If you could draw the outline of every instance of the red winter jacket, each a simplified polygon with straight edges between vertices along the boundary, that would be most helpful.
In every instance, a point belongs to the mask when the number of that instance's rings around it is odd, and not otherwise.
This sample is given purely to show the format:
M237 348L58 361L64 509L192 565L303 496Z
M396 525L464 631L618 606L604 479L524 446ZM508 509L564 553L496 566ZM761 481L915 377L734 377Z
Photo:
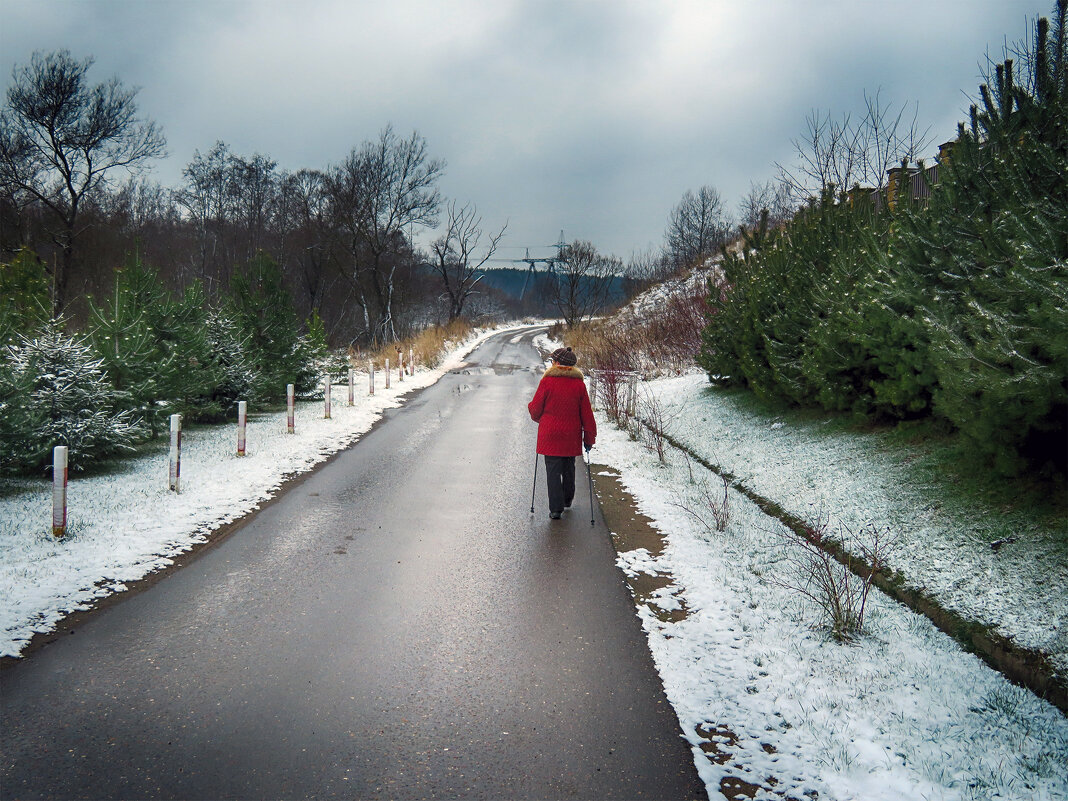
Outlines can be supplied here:
M532 420L539 423L536 453L549 456L580 456L583 443L592 446L596 439L596 426L583 375L577 368L555 365L544 373L534 397L527 406Z

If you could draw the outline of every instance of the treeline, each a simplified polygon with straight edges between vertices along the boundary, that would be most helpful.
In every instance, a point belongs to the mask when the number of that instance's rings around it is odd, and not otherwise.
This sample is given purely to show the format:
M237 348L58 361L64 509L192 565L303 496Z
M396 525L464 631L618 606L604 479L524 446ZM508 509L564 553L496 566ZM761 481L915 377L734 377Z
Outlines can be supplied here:
M93 85L88 76L93 59L77 60L67 51L34 54L29 64L16 66L0 119L0 262L7 263L28 251L49 283L54 314L62 314L79 330L92 323L87 298L108 296L113 290L113 273L132 254L155 270L166 289L180 293L197 281L208 301L218 302L230 291L231 283L264 254L277 265L301 321L316 314L333 346L381 344L459 314L504 313L503 299L494 293L454 285L470 269L471 252L493 251L500 236L484 236L475 206L446 203L437 187L446 162L431 155L426 140L415 131L405 138L388 126L375 138L353 147L338 163L321 169L282 170L267 154L235 154L223 141L193 156L178 187L164 187L145 178L145 170L166 153L166 139L156 123L138 116L136 93L117 80ZM443 218L448 223L432 255L415 250L413 234L436 227Z
M869 194L843 192L832 184L788 222L775 228L765 222L744 231L744 249L723 251L723 281L713 287L699 361L715 384L749 387L759 395L881 419L937 418L955 428L1004 475L1036 470L1064 476L1068 454L1068 73L1064 0L1059 0L1054 25L1040 19L1033 44L1020 54L1022 63L1003 62L980 88L981 99L938 169L938 182L921 202L903 184L882 204ZM922 162L913 175L925 175Z

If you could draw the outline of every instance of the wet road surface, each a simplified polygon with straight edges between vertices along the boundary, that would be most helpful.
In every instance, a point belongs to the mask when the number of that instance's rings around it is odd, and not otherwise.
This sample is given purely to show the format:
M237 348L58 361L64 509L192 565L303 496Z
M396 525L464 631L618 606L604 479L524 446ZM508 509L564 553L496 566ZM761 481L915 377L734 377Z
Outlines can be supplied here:
M93 615L86 624L0 674L2 737L0 792L3 798L705 798L673 710L666 700L602 522L592 529L583 467L575 507L560 521L549 521L541 466L534 516L529 511L536 428L525 411L542 369L529 331L498 334L469 357L468 365L415 396L357 443L254 516L226 539L151 587Z

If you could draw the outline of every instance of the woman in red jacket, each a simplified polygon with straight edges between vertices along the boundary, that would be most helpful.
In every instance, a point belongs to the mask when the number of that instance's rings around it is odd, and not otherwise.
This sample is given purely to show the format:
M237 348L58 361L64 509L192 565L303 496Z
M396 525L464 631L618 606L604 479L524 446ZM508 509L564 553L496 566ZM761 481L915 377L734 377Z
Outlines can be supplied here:
M551 356L553 364L543 375L533 399L527 406L531 417L539 425L536 452L544 456L547 478L550 518L560 519L563 509L570 507L575 494L575 457L580 455L583 445L588 452L596 441L596 425L582 372L575 367L577 358L570 347L555 350Z

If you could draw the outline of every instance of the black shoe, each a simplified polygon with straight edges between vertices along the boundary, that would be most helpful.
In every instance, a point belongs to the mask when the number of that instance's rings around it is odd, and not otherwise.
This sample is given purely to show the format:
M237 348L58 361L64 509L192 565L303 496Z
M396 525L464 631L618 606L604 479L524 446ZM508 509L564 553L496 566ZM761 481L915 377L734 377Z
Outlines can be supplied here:
M550 518L556 520L561 519L562 513L560 512L550 512Z

